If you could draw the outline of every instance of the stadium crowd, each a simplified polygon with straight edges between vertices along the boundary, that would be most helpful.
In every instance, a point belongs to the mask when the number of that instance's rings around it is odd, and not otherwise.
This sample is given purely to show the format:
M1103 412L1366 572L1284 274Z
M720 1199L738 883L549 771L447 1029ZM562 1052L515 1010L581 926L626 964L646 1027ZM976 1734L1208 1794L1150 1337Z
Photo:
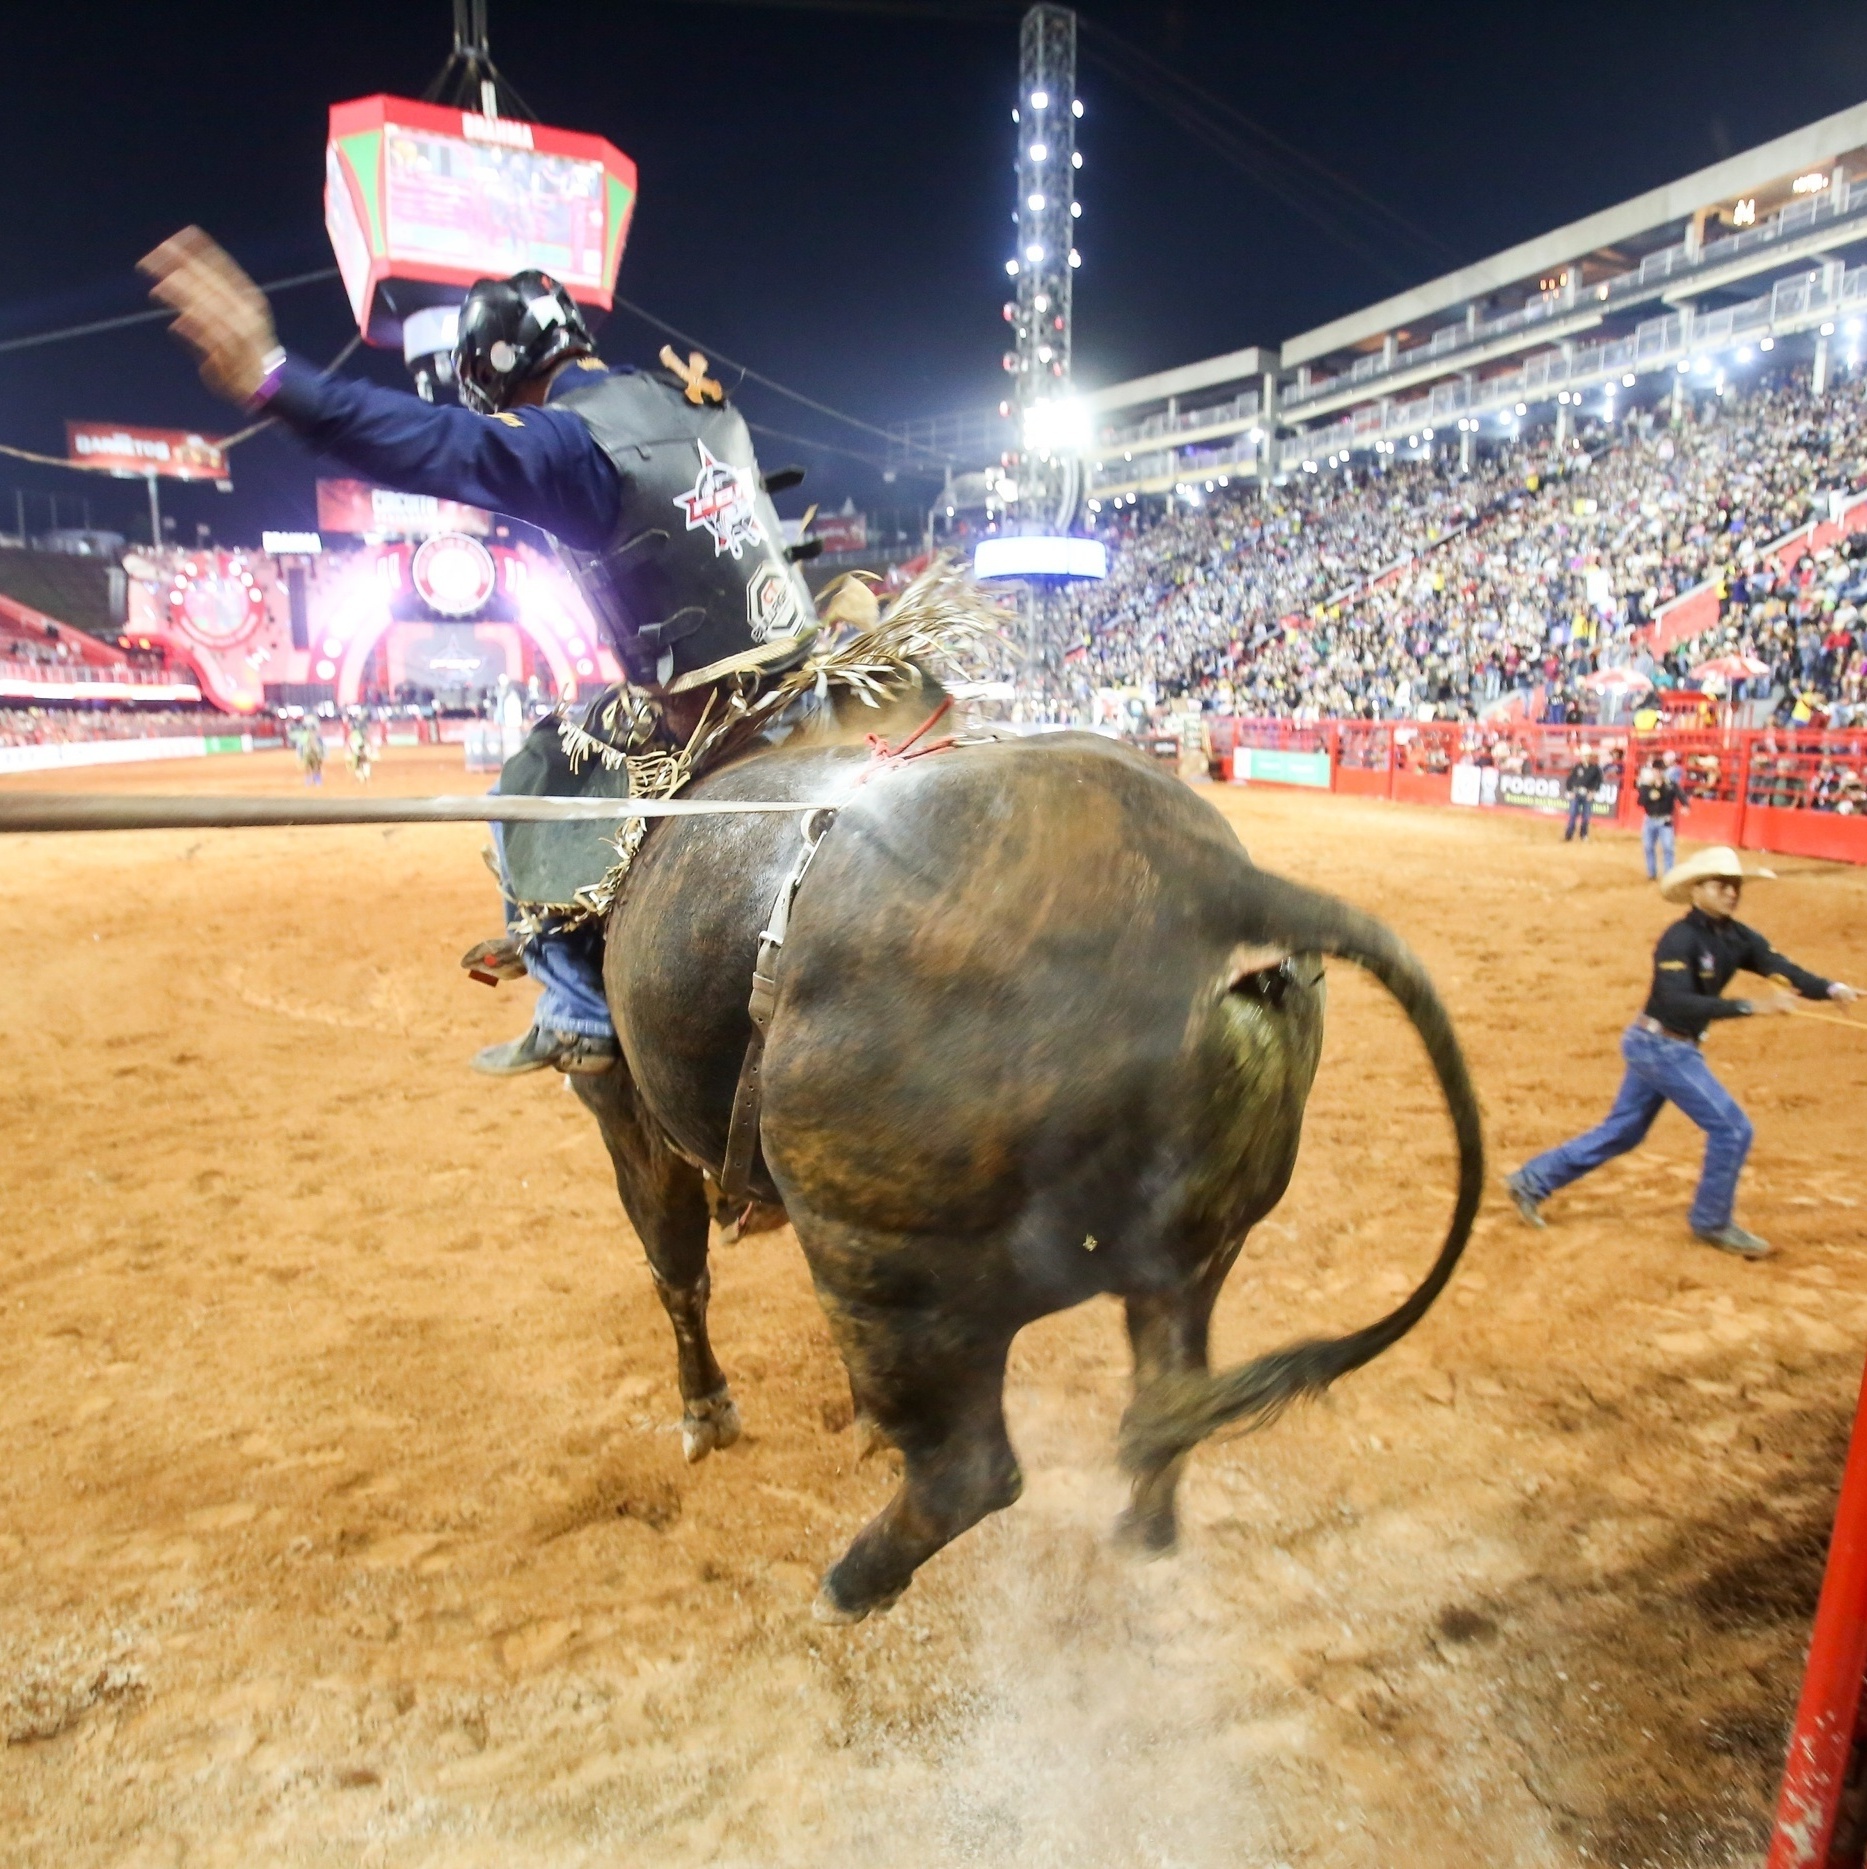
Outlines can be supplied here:
M34 746L121 739L193 736L242 730L213 707L189 708L140 708L106 705L98 706L0 708L0 746Z
M1512 693L1550 721L1589 719L1598 706L1588 678L1610 668L1631 667L1659 687L1697 686L1692 671L1712 658L1747 657L1755 672L1714 677L1733 698L1781 719L1867 720L1860 601L1867 598L1867 565L1830 550L1778 572L1757 551L1826 509L1830 491L1867 484L1867 379L1848 376L1818 400L1802 374L1702 398L1677 427L1661 411L1630 412L1618 427L1596 422L1559 449L1549 438L1504 441L1461 475L1454 457L1296 476L1280 488L1215 490L1194 507L1177 499L1151 524L1131 507L1111 529L1112 575L1067 597L1071 644L1052 705L1073 711L1096 688L1134 689L1161 701L1188 699L1246 714L1471 719ZM1722 582L1717 630L1657 661L1631 640L1660 604L1710 577Z

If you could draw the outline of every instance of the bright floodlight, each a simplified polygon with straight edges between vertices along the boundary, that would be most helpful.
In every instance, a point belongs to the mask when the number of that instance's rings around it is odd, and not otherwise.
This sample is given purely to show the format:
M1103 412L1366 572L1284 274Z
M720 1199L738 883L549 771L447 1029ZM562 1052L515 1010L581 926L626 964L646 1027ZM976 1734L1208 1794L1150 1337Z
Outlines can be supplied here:
M1023 442L1027 449L1042 456L1081 453L1088 445L1091 436L1088 410L1075 397L1034 402L1024 411Z
M1047 92L1043 90L1036 90L1031 95L1031 103L1034 110L1043 110L1048 107L1049 99Z
M1637 380L1632 372L1623 375L1622 382L1622 386L1626 388L1634 388Z
M1007 260L1005 264L1006 273L1011 276L1016 276L1020 269L1018 260L1013 258Z
M1045 249L1041 243L1033 242L1025 249L1025 258L1033 264L1041 263L1045 255Z
M1040 141L1033 143L1030 147L1029 154L1032 161L1040 164L1046 161L1049 153L1046 144Z
M1765 352L1771 351L1774 346L1774 341L1773 337L1767 336L1760 340L1759 349Z
M1065 536L1012 535L983 540L976 546L973 567L976 578L1045 577L1099 579L1107 576L1107 548L1100 540Z
M1083 106L1080 100L1073 100L1071 108L1073 116L1079 119L1083 116Z
M1078 268L1081 264L1081 257L1079 251L1073 248L1068 253L1068 263L1071 268Z
M1042 212L1046 205L1046 196L1039 191L1028 196L1028 206L1034 212Z

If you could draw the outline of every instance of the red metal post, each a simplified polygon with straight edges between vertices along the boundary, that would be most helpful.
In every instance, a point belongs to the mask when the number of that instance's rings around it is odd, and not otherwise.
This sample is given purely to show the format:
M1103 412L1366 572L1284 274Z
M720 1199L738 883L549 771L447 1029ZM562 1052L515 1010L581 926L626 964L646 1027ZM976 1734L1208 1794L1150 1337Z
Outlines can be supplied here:
M1398 751L1397 733L1390 722L1386 727L1387 741L1386 797L1391 800L1395 797Z
M1746 847L1745 834L1751 786L1752 757L1757 735L1753 731L1742 733L1738 763L1737 818L1733 846L1740 850Z
M1329 790L1333 793L1336 789L1336 777L1340 762L1341 721L1333 720L1326 724L1325 730L1326 738L1325 742L1329 763Z
M1867 1419L1867 1382L1865 1378L1847 1457L1804 1680L1791 1737L1766 1869L1826 1869L1858 1720L1867 1659Z

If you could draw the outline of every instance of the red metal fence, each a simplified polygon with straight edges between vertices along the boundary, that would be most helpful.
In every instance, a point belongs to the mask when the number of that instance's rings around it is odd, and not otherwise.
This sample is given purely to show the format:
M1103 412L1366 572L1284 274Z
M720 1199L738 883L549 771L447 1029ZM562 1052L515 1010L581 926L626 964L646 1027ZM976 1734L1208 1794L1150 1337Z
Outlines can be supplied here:
M1867 729L1634 729L1506 723L1245 720L1208 716L1208 750L1215 773L1230 780L1246 764L1233 758L1238 749L1327 754L1330 791L1409 802L1535 811L1556 815L1567 809L1564 783L1583 746L1592 748L1606 779L1595 808L1596 820L1633 828L1641 816L1633 779L1648 755L1673 756L1684 770L1686 800L1678 825L1684 838L1757 850L1867 864ZM1251 783L1277 783L1254 772Z

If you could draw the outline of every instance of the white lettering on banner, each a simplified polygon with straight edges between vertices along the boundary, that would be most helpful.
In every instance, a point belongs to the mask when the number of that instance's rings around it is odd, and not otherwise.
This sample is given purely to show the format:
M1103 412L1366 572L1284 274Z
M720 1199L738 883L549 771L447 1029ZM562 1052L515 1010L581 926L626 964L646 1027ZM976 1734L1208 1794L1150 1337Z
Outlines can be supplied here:
M1567 807L1566 783L1559 778L1500 772L1497 781L1497 800L1499 804L1544 811L1565 811ZM1612 817L1618 808L1619 786L1612 782L1605 782L1595 793L1591 816L1598 818Z
M81 457L97 454L127 455L136 458L165 462L171 459L171 447L165 439L132 436L126 432L106 434L91 433L79 430L72 436L75 452Z
M529 150L535 148L531 124L522 120L490 117L470 112L462 112L462 135L467 140Z
M438 521L439 503L435 496L404 493L381 488L371 488L372 517L386 530L396 525L422 521L433 522Z

